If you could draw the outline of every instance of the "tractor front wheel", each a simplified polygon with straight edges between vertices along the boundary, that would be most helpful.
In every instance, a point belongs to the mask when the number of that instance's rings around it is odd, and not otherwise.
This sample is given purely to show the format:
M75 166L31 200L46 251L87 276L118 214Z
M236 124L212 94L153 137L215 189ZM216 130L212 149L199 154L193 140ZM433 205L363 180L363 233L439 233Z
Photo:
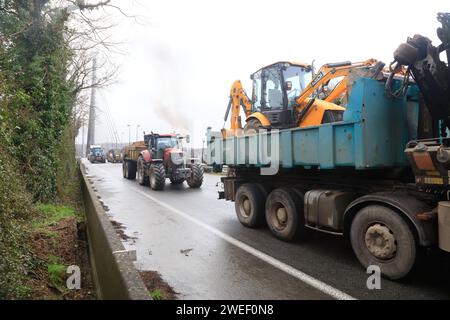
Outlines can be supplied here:
M191 167L191 176L188 178L186 180L190 188L200 188L202 184L203 180L203 175L204 171L202 166L198 163L194 163Z
M149 174L150 187L154 190L163 190L165 185L165 172L164 165L161 163L152 163L150 167Z

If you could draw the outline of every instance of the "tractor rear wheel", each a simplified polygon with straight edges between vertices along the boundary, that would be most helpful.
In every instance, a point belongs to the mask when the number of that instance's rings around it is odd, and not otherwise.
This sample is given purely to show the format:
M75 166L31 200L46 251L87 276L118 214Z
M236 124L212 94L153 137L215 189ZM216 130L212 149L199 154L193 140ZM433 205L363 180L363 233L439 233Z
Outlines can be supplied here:
M150 187L154 190L163 190L165 185L165 169L163 164L161 163L152 163L150 167L149 174Z
M190 188L197 188L201 187L203 180L203 172L204 174L203 168L200 164L196 163L193 163L191 167L191 176L188 178L186 180Z
M125 160L122 164L122 168L123 178L127 178L127 170L126 165L127 167L127 163Z
M132 180L135 179L136 175L136 163L132 161L128 160L125 160L123 164L123 176L124 178Z
M137 179L139 184L142 185L147 185L149 184L149 180L148 176L145 175L145 165L143 156L139 156L137 163Z

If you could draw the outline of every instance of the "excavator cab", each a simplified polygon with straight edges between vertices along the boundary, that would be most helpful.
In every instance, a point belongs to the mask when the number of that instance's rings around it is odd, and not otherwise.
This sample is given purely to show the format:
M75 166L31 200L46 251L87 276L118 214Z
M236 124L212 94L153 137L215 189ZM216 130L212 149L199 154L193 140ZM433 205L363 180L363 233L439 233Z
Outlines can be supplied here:
M250 77L253 81L253 91L252 98L253 112L258 112L264 115L270 123L270 127L281 129L295 126L297 117L295 108L297 99L311 80L312 76L312 67L305 65L296 65L285 62L280 62L260 69Z

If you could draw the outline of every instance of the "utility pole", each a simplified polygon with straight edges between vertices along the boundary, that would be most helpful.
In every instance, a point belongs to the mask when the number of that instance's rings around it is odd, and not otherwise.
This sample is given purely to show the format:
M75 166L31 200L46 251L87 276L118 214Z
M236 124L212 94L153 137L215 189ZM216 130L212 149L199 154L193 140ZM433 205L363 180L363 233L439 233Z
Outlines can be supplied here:
M96 100L96 87L95 89L96 81L96 72L97 64L96 57L94 57L93 60L92 86L91 91L91 97L90 102L89 115L88 132L87 137L86 154L88 154L91 145L95 144L95 120L96 114L95 116Z
M202 146L201 159L201 163L204 163L204 157L205 145L205 141L203 138L202 142Z
M129 146L131 143L131 125L129 124L127 124L129 133Z
M136 141L138 141L138 128L140 127L139 123L136 128Z
M84 145L85 140L83 139L85 139L84 134L85 130L85 126L84 119L82 121L82 140L81 155L80 155L82 159L85 155L86 157Z

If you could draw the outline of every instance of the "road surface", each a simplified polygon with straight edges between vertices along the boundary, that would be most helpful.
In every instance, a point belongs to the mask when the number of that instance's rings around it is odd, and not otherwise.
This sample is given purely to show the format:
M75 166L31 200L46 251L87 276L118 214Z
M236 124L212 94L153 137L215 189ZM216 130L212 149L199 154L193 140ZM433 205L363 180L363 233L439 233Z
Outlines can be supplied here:
M220 176L205 173L202 189L189 189L187 185L173 186L167 181L165 191L154 191L133 181L122 178L121 164L91 164L85 161L88 174L98 195L107 207L111 219L123 224L125 233L132 238L124 242L125 248L137 250L137 268L143 270L156 270L176 290L179 299L413 299L450 299L450 256L438 250L427 251L423 264L407 279L395 282L381 279L381 289L369 290L366 284L368 276L353 254L350 246L343 238L319 233L314 233L301 243L285 243L274 238L267 229L249 229L242 226L235 216L233 203L217 199L216 184Z

